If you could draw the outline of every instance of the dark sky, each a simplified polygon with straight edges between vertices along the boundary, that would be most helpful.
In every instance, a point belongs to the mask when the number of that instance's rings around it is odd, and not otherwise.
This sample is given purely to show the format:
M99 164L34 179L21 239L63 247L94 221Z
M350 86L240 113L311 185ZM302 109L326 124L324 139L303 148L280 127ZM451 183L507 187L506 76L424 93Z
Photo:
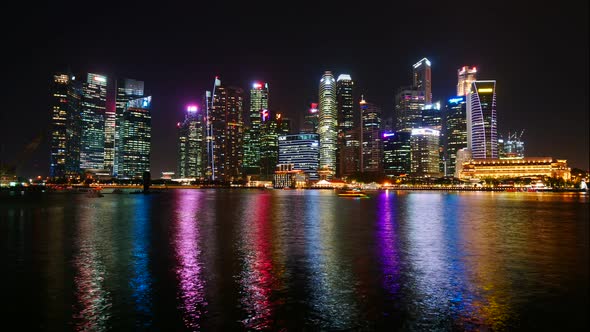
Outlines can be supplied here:
M393 109L394 91L400 86L410 84L411 65L425 56L433 63L432 83L434 99L443 101L455 94L457 68L463 65L477 65L480 79L497 79L498 131L502 133L524 130L527 156L550 156L567 159L571 167L589 168L588 53L588 4L581 1L554 1L549 5L487 1L447 5L423 2L416 5L390 4L372 5L365 1L353 5L343 1L323 7L319 3L277 2L273 5L244 1L237 7L226 2L215 5L205 5L197 1L184 4L165 2L154 5L144 1L119 3L53 1L43 5L28 4L29 8L5 14L2 24L5 61L4 97L8 102L0 113L0 158L8 163L20 162L19 173L28 176L48 174L47 128L49 123L48 88L52 72L70 68L78 72L88 71L145 81L146 93L153 96L152 175L158 177L161 171L175 169L175 123L182 119L185 104L200 101L205 90L211 87L215 75L219 75L224 84L249 88L254 80L270 82L270 108L298 120L310 102L316 100L319 80L324 70L351 74L360 92L388 112ZM41 143L30 155L21 153L38 135L44 135Z

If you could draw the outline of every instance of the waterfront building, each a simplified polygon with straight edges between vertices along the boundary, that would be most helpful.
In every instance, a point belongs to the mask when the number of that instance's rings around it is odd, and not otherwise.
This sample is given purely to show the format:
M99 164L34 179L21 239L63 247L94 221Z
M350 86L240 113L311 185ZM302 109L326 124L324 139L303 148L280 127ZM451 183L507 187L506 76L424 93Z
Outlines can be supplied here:
M496 80L490 80L488 81L473 81L471 90L468 95L466 103L467 135L468 146L474 159L493 159L498 157L497 142L496 94Z
M319 135L311 133L299 133L301 134L285 135L278 136L278 164L292 164L294 170L302 170L310 180L318 180L319 178L318 172L319 164Z
M472 160L471 153L471 152L467 147L459 149L456 152L456 157L454 165L454 177L456 178L460 178L460 174L462 170L463 166L464 163Z
M447 170L445 175L450 175L455 174L457 157L457 152L462 149L467 148L467 137L466 104L464 95L448 99L446 106L445 125L443 132L445 159L447 163Z
M477 80L477 67L462 66L458 71L457 96L467 96L471 90L472 83Z
M318 133L320 136L320 168L329 172L328 178L331 178L336 170L336 155L337 133L337 114L336 91L336 83L331 71L326 71L321 78L319 86L319 114Z
M571 178L571 170L567 165L567 160L555 159L551 157L526 157L521 159L496 159L498 158L472 160L463 164L460 174L460 178L467 179L502 178L535 177L556 177L561 178L567 181Z
M50 89L51 124L50 141L50 177L55 178L78 175L80 171L80 114L79 112L81 92L80 86L76 80L74 75L62 73L58 73L53 76Z
M339 176L346 177L358 172L361 170L360 164L361 150L361 146L360 127L347 130L339 135L340 144L339 155Z
M311 103L310 107L307 111L304 116L304 123L301 131L305 133L317 133L318 126L319 120L319 116L318 103Z
M283 117L280 113L275 115L275 119L270 119L270 115L266 116L265 120L261 123L261 137L260 141L261 151L261 159L260 163L261 167L261 178L264 180L272 180L273 175L277 164L280 163L278 159L279 157L279 148L278 137L281 135L287 135L290 131L290 120Z
M274 173L273 182L273 187L278 189L285 188L302 188L306 187L307 182L305 174L302 170L294 169L293 164L278 164Z
M403 132L384 132L382 136L383 144L383 170L386 175L391 176L408 175L411 171L411 148L410 141L411 133Z
M440 133L438 130L427 128L416 128L412 130L410 139L411 157L411 175L417 177L436 177L440 176L440 170L439 139Z
M82 84L82 92L80 118L80 167L82 170L93 169L104 169L105 165L104 161L105 159L104 149L105 145L105 118L107 85L107 77L102 75L92 73L88 73L85 80Z
M105 168L112 170L113 176L118 176L120 160L123 150L122 148L121 133L123 129L123 116L129 101L140 98L144 96L144 82L132 79L117 79L116 84L115 111L113 114L109 109L106 113L105 126Z
M269 87L267 83L254 82L250 93L250 97L249 120L248 127L245 131L244 138L244 173L248 175L259 175L261 171L261 126L262 116L264 111L268 112Z
M178 159L177 173L180 178L190 178L201 179L205 177L204 165L206 164L205 141L205 130L203 120L205 117L198 109L197 105L188 105L184 121L177 124L178 132Z
M128 101L124 111L120 122L121 126L119 141L120 158L118 158L118 177L125 178L142 178L145 171L150 171L151 139L151 96L147 96Z
M374 104L366 101L361 97L360 105L361 115L361 130L362 134L361 151L361 171L363 172L382 173L382 143L380 134L381 126L381 109Z
M422 94L424 97L424 101L427 105L432 102L432 89L431 66L431 62L426 58L424 58L419 61L413 65L413 87L422 92Z
M343 132L354 128L354 102L353 98L354 88L354 82L349 74L342 74L338 76L336 83L337 90L336 94L337 98L338 126L338 133Z

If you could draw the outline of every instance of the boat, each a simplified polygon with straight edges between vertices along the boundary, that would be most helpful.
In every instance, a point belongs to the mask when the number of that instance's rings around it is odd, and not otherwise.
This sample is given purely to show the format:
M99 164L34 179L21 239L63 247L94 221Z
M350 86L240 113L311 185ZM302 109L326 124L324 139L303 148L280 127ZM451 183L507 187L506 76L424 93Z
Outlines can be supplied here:
M104 196L100 191L95 189L96 190L91 190L87 192L87 197L104 197Z
M345 190L338 193L338 196L341 197L350 197L367 198L369 197L367 194L359 189L353 189L349 190Z

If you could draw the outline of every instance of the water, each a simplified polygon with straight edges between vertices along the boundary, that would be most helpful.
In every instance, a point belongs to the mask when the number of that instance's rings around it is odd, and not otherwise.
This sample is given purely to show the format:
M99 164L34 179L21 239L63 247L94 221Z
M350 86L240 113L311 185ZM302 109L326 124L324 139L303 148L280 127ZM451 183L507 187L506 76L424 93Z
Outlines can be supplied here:
M171 190L155 195L107 195L95 199L84 195L28 194L22 197L0 196L0 256L4 323L16 323L19 329L64 330L384 330L420 331L425 330L573 330L588 326L589 284L589 195L575 193L409 192L375 192L370 199L339 198L331 191L309 190Z

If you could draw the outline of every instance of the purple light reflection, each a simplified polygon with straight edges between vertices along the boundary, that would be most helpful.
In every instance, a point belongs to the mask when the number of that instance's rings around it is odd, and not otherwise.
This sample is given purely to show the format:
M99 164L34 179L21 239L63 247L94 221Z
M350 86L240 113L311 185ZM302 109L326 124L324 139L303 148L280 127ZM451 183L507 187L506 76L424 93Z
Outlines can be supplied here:
M400 271L399 262L399 254L396 247L397 243L397 234L394 224L395 222L393 212L395 200L391 198L395 194L385 191L379 195L378 207L379 215L377 229L377 238L379 245L379 257L383 272L383 288L388 291L389 298L398 298L400 287L399 275Z
M174 246L178 263L175 271L179 282L179 292L178 296L181 301L180 310L181 308L184 323L187 328L194 329L200 329L200 321L202 316L206 311L207 304L205 296L205 282L203 276L203 265L200 259L202 251L199 245L200 241L197 213L203 200L201 196L203 192L191 190L183 190L178 192L178 205L176 211L176 220L177 224L175 228L174 241Z

